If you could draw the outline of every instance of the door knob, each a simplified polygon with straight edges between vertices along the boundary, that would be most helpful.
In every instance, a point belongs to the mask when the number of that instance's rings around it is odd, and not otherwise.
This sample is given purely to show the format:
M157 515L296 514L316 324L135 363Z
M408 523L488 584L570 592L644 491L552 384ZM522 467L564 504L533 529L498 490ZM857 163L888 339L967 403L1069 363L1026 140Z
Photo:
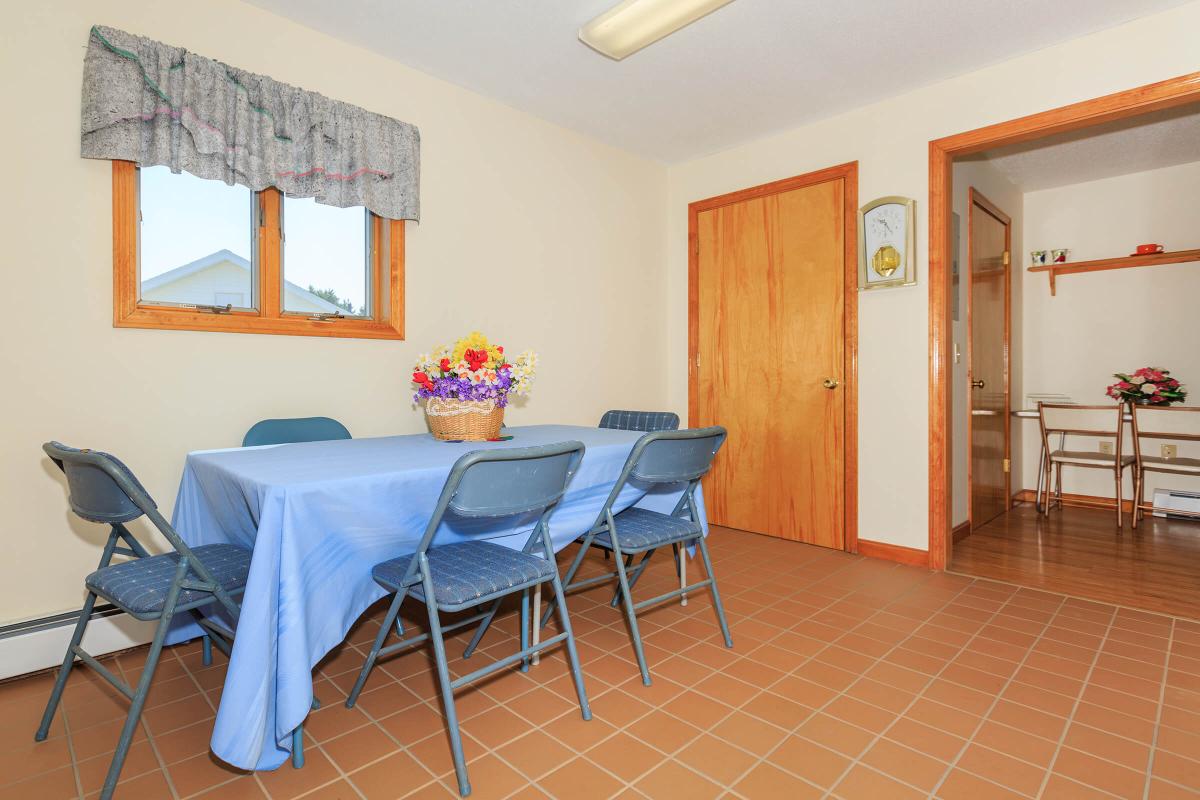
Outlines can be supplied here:
M836 388L840 383L835 379L829 378L825 378L822 383L825 388L831 390Z
M972 380L970 385L974 388L983 389L986 385L984 380Z

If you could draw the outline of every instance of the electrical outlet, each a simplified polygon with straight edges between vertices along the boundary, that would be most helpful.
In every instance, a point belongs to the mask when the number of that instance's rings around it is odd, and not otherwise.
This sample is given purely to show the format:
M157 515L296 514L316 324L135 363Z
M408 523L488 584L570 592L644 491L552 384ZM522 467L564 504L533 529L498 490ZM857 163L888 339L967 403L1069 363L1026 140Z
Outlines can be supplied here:
M1105 454L1114 454L1114 443L1110 441L1101 441L1099 444L1099 449L1100 453Z
M1165 459L1173 459L1177 457L1177 445L1171 444L1163 444L1161 447L1161 456Z

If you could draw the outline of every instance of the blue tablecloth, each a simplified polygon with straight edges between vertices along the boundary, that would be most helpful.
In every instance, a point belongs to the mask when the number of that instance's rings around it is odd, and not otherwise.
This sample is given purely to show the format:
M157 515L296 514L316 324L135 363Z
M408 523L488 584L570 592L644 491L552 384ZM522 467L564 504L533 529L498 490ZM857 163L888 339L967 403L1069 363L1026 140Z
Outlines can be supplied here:
M289 757L292 732L308 714L312 697L311 668L344 638L351 624L385 592L369 576L372 565L414 551L454 460L473 449L527 446L576 439L588 447L581 465L549 523L556 552L590 528L640 433L552 424L506 429L514 440L497 443L444 443L426 434L194 452L187 457L172 522L188 545L231 542L253 548L252 563L233 649L211 743L213 752L231 765L247 769L275 769ZM440 544L481 536L518 549L526 542L531 523L518 528L511 522L471 530L443 525L434 541ZM615 511L635 505L670 512L682 487L658 487L651 491L631 484L621 493ZM182 623L172 638L177 641L199 634L194 623Z

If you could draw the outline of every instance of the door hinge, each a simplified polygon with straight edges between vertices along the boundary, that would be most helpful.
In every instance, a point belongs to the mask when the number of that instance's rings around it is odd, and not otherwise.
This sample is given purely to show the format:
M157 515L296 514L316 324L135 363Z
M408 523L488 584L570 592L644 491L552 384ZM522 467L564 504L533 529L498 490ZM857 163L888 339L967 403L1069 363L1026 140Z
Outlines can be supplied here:
M1003 461L1003 472L1008 473L1011 471L1011 464L1010 459L1006 458Z
M700 355L698 352L695 356L695 366L698 370L700 366Z
M699 242L698 238L692 240L692 245L693 255L698 258L699 254Z
M1003 265L1008 266L1010 263L1010 252L1006 250L1003 253L1003 257L1002 261Z

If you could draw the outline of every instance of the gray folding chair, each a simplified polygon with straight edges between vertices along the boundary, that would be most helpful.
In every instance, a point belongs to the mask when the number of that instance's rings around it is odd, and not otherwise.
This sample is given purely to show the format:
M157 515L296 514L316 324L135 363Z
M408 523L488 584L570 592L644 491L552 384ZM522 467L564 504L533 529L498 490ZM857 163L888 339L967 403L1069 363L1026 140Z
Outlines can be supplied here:
M252 426L245 435L242 443L243 447L303 442L351 439L351 434L343 424L330 417L317 417L270 419L260 421Z
M229 656L233 637L232 631L200 615L200 609L218 603L235 627L240 609L234 598L244 591L251 560L250 550L229 543L187 547L133 474L120 460L104 452L74 449L52 441L42 448L67 476L71 511L86 520L110 525L111 529L97 570L86 577L87 596L35 738L44 742L77 656L132 702L100 794L102 800L112 797L142 711L172 617L179 612L190 612L209 635L204 640L204 664L211 664L211 643ZM136 689L131 688L80 646L98 596L137 619L159 621ZM124 524L145 515L174 548L174 552L151 556ZM126 556L133 560L111 565L114 555Z
M426 640L432 640L455 769L462 796L471 792L454 702L454 691L464 685L520 662L525 670L530 656L565 641L570 669L584 720L592 719L547 524L551 509L560 499L583 458L584 445L577 441L523 448L483 450L466 453L454 465L415 553L377 564L371 572L376 582L395 594L345 706L352 709L377 659ZM494 616L502 598L521 592L520 651L451 681L445 651L444 634ZM510 517L537 514L539 518L520 552L482 539L431 547L434 534L448 516L478 519ZM559 605L562 633L530 647L529 589L550 582ZM402 621L398 615L402 602L409 595L426 605L431 632L405 638ZM443 627L439 615L490 605L490 609ZM384 648L392 623L402 640Z
M600 421L598 428L650 432L665 430L678 430L680 421L678 414L671 412L635 411L614 409L605 412Z
M623 600L634 649L644 685L651 685L636 617L636 611L708 586L711 593L718 622L727 648L733 646L704 535L698 520L695 492L728 434L722 426L648 433L639 440L629 455L619 478L607 498L594 525L583 538L583 542L564 579L565 590L582 588L617 579L618 591L612 602L613 606ZM699 548L707 575L706 579L634 604L631 594L632 587L645 570L650 558L658 548L670 545L675 555L677 570L684 555L680 549L694 543ZM614 515L612 506L629 480L638 481L641 486L669 483L687 483L672 513L668 514L632 507ZM591 546L612 552L616 571L577 582L572 582ZM542 621L545 626L553 607L552 600ZM645 554L635 567L632 562L638 553Z

